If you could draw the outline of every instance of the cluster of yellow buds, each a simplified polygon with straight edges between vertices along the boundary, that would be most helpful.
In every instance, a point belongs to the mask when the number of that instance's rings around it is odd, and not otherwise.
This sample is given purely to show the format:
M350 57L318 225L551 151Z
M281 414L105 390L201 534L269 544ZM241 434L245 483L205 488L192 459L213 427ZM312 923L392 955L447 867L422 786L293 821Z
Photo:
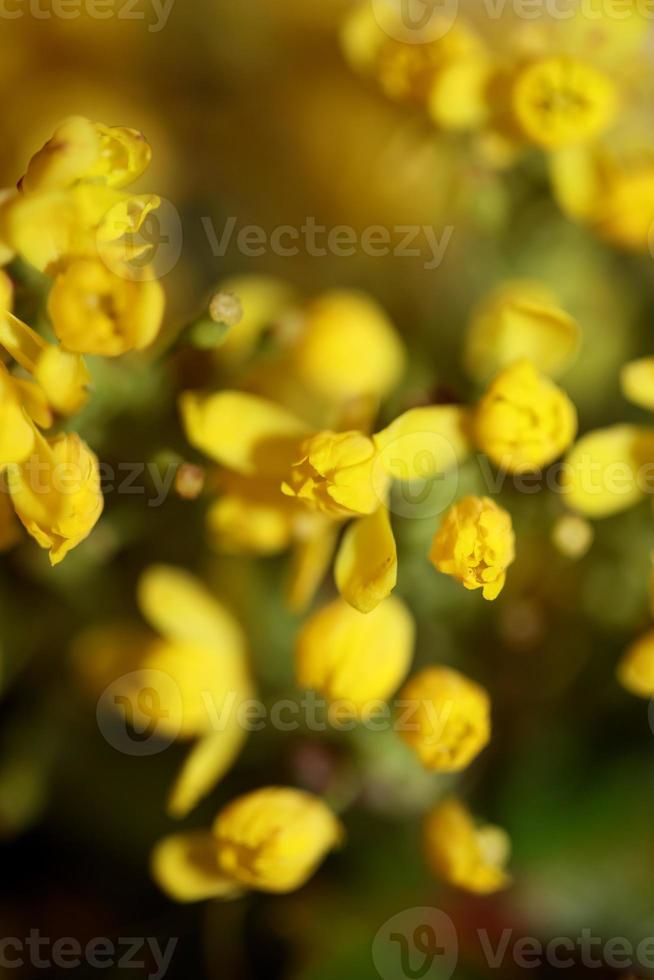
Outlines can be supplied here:
M585 4L571 4L561 23L536 11L526 24L506 10L503 32L484 24L483 15L459 13L458 4L442 10L436 6L414 25L401 17L398 4L357 4L342 27L342 48L351 68L376 84L388 98L423 110L439 131L472 133L479 160L491 167L504 168L523 158L529 146L547 152L553 191L564 212L620 246L644 251L654 215L654 146L643 138L643 110L637 93L642 90L642 76L648 72L647 17L636 1L606 0L586 15Z
M76 433L43 434L55 424L55 416L66 418L78 412L85 404L91 379L83 354L113 356L149 345L162 325L164 298L161 284L154 279L132 280L129 262L135 249L120 239L138 229L147 215L158 203L157 197L131 195L121 189L143 173L150 161L150 148L139 132L96 124L80 116L64 120L44 147L33 157L15 192L5 193L0 208L0 238L6 270L0 270L0 345L14 364L0 363L1 414L0 431L0 463L5 473L5 488L22 523L55 564L90 533L101 514L103 503L97 458ZM52 332L57 341L52 343L13 314L13 276L20 276L21 263L47 275L47 321L42 328ZM3 505L2 524L11 520L11 512ZM16 536L4 532L2 538L13 544Z

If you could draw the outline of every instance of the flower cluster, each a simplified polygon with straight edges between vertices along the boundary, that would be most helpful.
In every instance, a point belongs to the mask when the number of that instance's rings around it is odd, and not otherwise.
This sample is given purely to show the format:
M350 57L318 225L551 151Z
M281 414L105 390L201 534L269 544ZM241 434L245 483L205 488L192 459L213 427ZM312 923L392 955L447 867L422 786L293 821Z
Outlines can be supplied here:
M349 64L394 101L423 110L439 132L469 134L480 165L503 170L520 162L532 146L546 153L553 191L564 213L621 247L639 251L647 250L649 230L654 216L654 158L651 140L642 137L646 112L642 79L648 76L648 19L637 4L609 0L587 15L584 4L573 4L560 20L535 14L523 20L506 12L502 31L492 30L471 12L469 18L433 11L421 25L405 25L392 5L358 4L348 16L342 28L342 46Z
M44 147L33 156L15 191L4 195L0 209L0 238L6 271L0 271L0 344L10 363L0 362L0 460L13 506L23 525L56 564L89 534L99 518L103 506L97 457L75 432L52 430L58 418L65 420L84 407L92 379L83 354L113 356L151 344L161 327L164 305L163 290L157 280L131 281L129 261L133 249L122 237L136 231L158 201L154 196L139 197L121 190L145 171L150 159L150 148L139 132L96 124L80 116L64 120ZM33 298L36 305L45 302L47 313L38 332L13 314L14 286L26 268L44 273L43 294ZM12 516L3 503L2 521L5 526ZM16 537L3 532L3 537L12 544Z

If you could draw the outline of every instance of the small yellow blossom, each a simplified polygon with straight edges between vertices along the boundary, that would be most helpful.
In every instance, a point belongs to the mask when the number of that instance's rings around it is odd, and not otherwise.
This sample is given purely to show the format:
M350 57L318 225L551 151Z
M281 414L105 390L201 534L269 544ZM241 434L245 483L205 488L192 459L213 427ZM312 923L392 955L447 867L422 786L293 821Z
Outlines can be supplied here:
M489 742L491 732L489 696L484 689L454 669L434 666L426 668L410 679L400 693L398 721L401 737L414 750L425 768L441 772L456 772L466 768Z
M518 71L513 88L513 110L517 121L525 137L532 142L547 149L554 149L589 141L597 136L611 124L617 109L617 98L614 86L610 79L591 65L570 57L560 56L536 60Z
M405 368L404 347L394 327L380 306L364 294L354 291L336 290L322 295L311 302L302 313L297 338L291 348L292 363L298 377L308 388L329 399L338 402L369 395L382 399L396 386Z
M274 893L286 893L300 888L315 871L328 852L340 843L343 833L340 823L322 800L304 791L282 787L266 787L237 798L219 813L211 831L180 834L166 838L156 846L152 859L152 872L159 886L174 899L181 902L197 901L211 897L231 898L248 889Z
M374 513L383 502L388 483L382 471L375 469L376 452L373 441L361 433L352 431L343 433L323 432L309 438L302 444L301 452L282 488L286 495L300 499L313 508L337 518L343 518Z
M233 553L274 554L285 550L292 543L299 508L295 503L282 495L277 481L241 477L236 474L220 474L220 494L207 511L207 528L210 540L217 549Z
M499 827L491 825L477 826L467 807L459 800L453 797L448 797L436 806L427 816L424 829L424 839L427 862L433 873L450 884L476 894L490 894L507 887L512 881L505 869L510 853L510 840L505 831Z
M68 188L80 182L98 183L113 187L123 187L135 181L147 168L150 162L151 152L149 145L138 131L121 127L108 127L102 124L93 122L81 116L72 116L60 123L50 140L31 159L26 173L19 184L21 190L26 193Z
M652 489L652 468L654 464L654 429L630 425L616 425L590 432L577 441L565 458L562 471L562 491L566 505L581 514L592 519L607 517L627 509L637 503Z
M410 612L401 600L393 597L386 599L367 615L358 612L342 599L335 600L312 615L298 633L295 652L296 674L299 686L315 690L332 702L342 702L343 710L362 718L378 709L378 703L392 696L406 676L412 659L415 627Z
M49 550L51 564L56 565L74 548L88 536L100 517L103 507L98 460L76 433L62 434L46 441L36 430L35 442L33 454L23 464L10 466L7 471L9 489L18 517L40 546Z
M479 448L488 455L495 464L513 472L535 471L551 463L567 449L574 440L577 430L577 414L574 406L566 394L549 379L539 374L529 361L520 361L503 370L494 380L477 406L475 417L475 436Z
M506 571L515 559L515 539L510 515L489 498L467 496L451 507L434 537L430 552L430 559L438 571L450 575L470 590L481 589L484 599L493 600L501 593L506 580Z
M629 692L640 697L649 699L654 697L654 630L650 630L634 642L629 648L622 659L617 670L617 675L620 683Z
M647 357L627 363L622 369L620 376L620 381L623 394L626 399L634 404L654 412L654 357Z
M73 261L57 275L48 299L48 309L56 335L66 349L72 352L111 356L116 356L131 350L141 350L152 343L160 330L164 309L164 294L160 283L156 280L134 281L120 276L106 267L102 260L89 258Z
M494 290L482 302L474 313L466 337L465 360L466 369L474 379L484 381L519 360L527 359L543 374L555 377L568 367L578 350L580 341L580 329L575 320L561 308L556 296L543 284L526 280L506 283Z

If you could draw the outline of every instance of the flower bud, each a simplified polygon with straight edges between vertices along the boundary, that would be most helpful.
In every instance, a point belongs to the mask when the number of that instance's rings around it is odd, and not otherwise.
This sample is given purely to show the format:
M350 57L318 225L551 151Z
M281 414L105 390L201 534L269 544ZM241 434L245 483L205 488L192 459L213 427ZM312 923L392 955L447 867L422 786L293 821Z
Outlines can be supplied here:
M455 772L466 768L489 742L491 729L490 720L490 700L485 690L454 669L434 666L424 669L409 680L399 695L399 722L401 738L414 750L425 768L441 772Z
M510 841L506 832L499 827L489 825L477 826L466 806L456 798L450 796L437 805L427 816L424 829L424 839L427 863L434 874L450 884L477 894L490 894L508 886L511 881L504 868L510 853Z

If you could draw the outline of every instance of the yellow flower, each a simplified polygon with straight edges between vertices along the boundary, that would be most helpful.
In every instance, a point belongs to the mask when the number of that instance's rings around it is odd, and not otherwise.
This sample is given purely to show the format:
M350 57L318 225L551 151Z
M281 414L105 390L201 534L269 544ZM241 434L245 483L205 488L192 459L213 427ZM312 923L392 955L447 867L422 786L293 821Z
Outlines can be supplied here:
M222 777L232 765L248 734L239 713L242 705L254 692L242 630L229 611L196 579L184 570L160 564L148 568L139 580L137 600L144 617L156 632L118 626L98 628L79 637L74 650L76 665L91 695L97 698L112 684L113 704L129 705L155 723L155 736L197 740L176 779L167 805L172 816L184 816Z
M363 293L344 290L337 290L321 295L308 305L302 313L298 336L291 348L292 364L300 380L318 394L337 402L369 395L382 399L398 384L405 367L404 347L394 327L381 308Z
M237 798L219 813L211 831L180 834L164 839L155 849L152 860L153 875L161 888L175 900L185 902L214 897L233 898L247 888L274 893L287 893L300 888L315 871L328 852L340 843L343 833L341 824L322 800L304 791L281 787L266 787Z
M401 738L415 751L423 765L428 769L444 772L462 771L483 750L490 740L490 700L485 690L454 669L434 666L423 670L410 679L400 693L398 723Z
M494 290L482 302L473 315L466 338L465 357L466 369L474 379L484 381L501 370L522 359L528 360L540 371L551 376L557 376L567 368L579 349L580 329L575 320L561 308L554 294L542 283L527 281L506 283Z
M123 187L135 181L148 167L151 157L150 147L138 131L121 127L108 127L99 123L94 123L81 116L71 116L59 124L50 140L32 157L26 173L19 183L20 189L26 193L68 188L80 182L98 183L113 187Z
M88 258L72 261L57 275L48 299L48 309L56 335L66 349L73 352L110 356L116 356L135 349L140 350L152 343L160 330L164 309L164 294L160 283L156 280L134 281L124 278L107 268L101 260Z
M386 700L395 692L406 676L412 658L415 628L410 612L401 600L393 597L386 599L367 615L361 614L341 599L335 600L312 615L301 628L297 638L295 656L297 682L300 687L312 689L323 695L331 702L341 702L344 711L364 718L379 707L377 702Z
M643 145L640 135L643 127L639 123L637 140L628 132L606 145L570 148L554 154L549 162L554 193L559 205L568 216L589 226L600 237L632 251L647 252L651 245L652 225L654 221L654 149L649 141Z
M35 429L35 442L33 454L23 464L10 466L7 471L9 490L18 516L28 531L42 548L49 549L50 564L56 565L74 548L88 536L100 517L103 507L98 460L76 433L62 434L46 441Z
M355 431L342 433L322 432L306 440L301 447L301 454L293 466L287 481L282 484L283 493L291 497L296 497L315 509L337 518L343 518L374 513L384 500L388 482L382 472L375 469L376 452L373 441L361 433Z
M283 496L277 482L244 478L229 474L227 478L223 478L220 496L212 503L207 513L207 528L210 540L217 549L232 553L275 554L289 547L293 539L298 510L294 503Z
M426 817L424 832L425 850L428 864L434 874L450 884L477 894L490 894L507 887L512 882L505 869L510 852L510 840L505 831L499 827L491 825L476 826L471 814L463 803L454 797L448 797L436 806Z
M478 446L495 464L515 473L537 470L552 462L566 450L574 440L577 429L577 417L575 408L568 396L549 379L539 374L529 361L520 361L502 371L495 379L477 406L475 418L475 433Z
M617 669L618 680L625 689L631 693L640 697L649 699L654 697L654 630L650 630L633 643L626 652Z
M430 559L438 571L450 575L470 590L481 589L484 599L494 600L503 589L506 578L506 571L515 559L515 539L510 515L490 499L469 496L464 498L450 508L434 538L430 552Z
M532 142L547 149L553 149L590 141L610 125L616 113L617 99L614 85L608 77L590 65L572 58L562 56L543 58L528 64L518 72L513 86L512 101L515 117L525 137Z
M562 491L567 506L590 518L600 518L613 515L629 508L640 501L652 488L652 468L654 464L654 429L629 425L616 425L588 433L577 441L566 457L562 471Z
M620 374L621 389L625 398L632 403L648 410L654 411L654 357L648 357L630 362L623 367Z

